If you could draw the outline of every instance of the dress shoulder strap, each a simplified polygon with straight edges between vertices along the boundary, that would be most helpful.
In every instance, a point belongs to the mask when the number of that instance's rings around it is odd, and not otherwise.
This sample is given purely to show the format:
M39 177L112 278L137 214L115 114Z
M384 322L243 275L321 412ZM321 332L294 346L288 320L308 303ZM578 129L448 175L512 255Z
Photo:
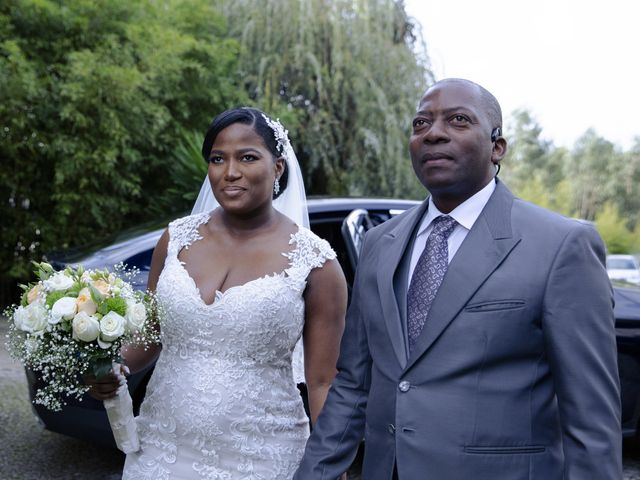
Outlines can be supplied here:
M191 215L177 219L171 222L168 227L169 235L169 239L168 252L173 255L177 255L184 247L188 249L191 244L203 238L198 231L198 227L209 220L209 213L205 212Z
M290 244L295 244L295 249L285 255L289 258L291 266L297 269L305 270L305 278L312 269L321 267L326 260L336 259L336 254L327 241L319 237L310 230L299 226L299 230L291 236Z

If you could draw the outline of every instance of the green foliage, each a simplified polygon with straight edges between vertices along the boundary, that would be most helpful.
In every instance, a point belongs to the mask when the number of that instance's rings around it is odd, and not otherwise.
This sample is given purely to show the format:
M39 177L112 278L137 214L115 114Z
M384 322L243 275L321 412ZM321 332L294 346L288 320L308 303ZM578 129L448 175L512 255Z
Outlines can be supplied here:
M243 92L236 87L239 43L226 37L226 21L204 0L130 1L126 0L57 2L46 0L7 0L0 7L0 154L3 168L0 172L0 215L7 226L0 235L0 263L5 276L24 277L29 271L28 261L51 249L81 244L168 211L185 209L187 204L163 198L163 193L172 185L171 168L175 146L185 129L203 131L215 113L247 100Z
M565 165L565 174L572 179L574 190L574 202L576 211L579 217L592 220L607 201L613 198L615 190L615 186L620 179L618 175L622 160L622 156L616 150L612 143L599 136L593 129L589 129L578 139L568 161Z
M65 293L64 291L53 291L48 294L46 300L46 304L49 309L51 309L56 302L67 295Z
M579 138L571 151L554 147L552 143L541 138L542 129L529 112L520 110L513 113L511 120L512 127L508 129L509 151L503 162L501 176L516 194L527 200L566 215L595 221L610 253L625 253L640 251L640 161L640 137L630 152L620 152L612 143L601 137L592 129L588 130Z
M109 312L113 311L121 316L125 316L127 307L126 302L122 297L111 297L105 299L98 307L98 313L105 315Z
M203 137L202 132L190 131L183 131L177 145L173 153L173 161L170 166L170 175L173 180L173 184L165 192L164 196L169 203L186 205L188 208L194 204L203 182L207 174L207 164L203 159L201 152Z
M563 214L567 216L575 216L571 208L570 193L570 185L568 181L564 180L558 183L553 190L542 180L542 175L536 172L518 191L518 195L525 200L529 201L543 207Z
M637 237L634 238L634 234L625 227L624 220L621 216L616 205L608 201L601 210L597 214L595 220L597 228L607 247L608 253L614 254L623 253L629 253L635 245L637 247Z
M245 88L257 105L283 122L288 128L302 168L309 193L326 194L424 196L424 189L417 181L410 165L407 146L412 115L430 76L427 59L412 22L406 15L402 3L391 0L336 1L312 0L217 0L217 4L228 19L231 35L242 43L240 70Z

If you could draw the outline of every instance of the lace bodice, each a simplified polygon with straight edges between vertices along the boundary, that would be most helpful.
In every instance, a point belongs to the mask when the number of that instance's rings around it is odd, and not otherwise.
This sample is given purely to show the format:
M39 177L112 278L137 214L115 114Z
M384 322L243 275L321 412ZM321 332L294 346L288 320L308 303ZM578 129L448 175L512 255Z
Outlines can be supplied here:
M209 220L209 214L197 214L170 223L167 258L157 286L157 294L164 307L166 317L162 323L163 348L150 381L138 421L142 450L127 457L124 478L151 479L199 478L218 479L289 479L300 460L308 432L308 423L294 379L302 380L301 353L294 355L294 348L300 339L304 322L304 303L302 295L309 272L335 256L328 243L303 227L290 236L291 251L282 253L290 260L285 271L258 278L216 294L215 301L209 305L203 301L195 283L178 257L178 253L200 239L198 228Z

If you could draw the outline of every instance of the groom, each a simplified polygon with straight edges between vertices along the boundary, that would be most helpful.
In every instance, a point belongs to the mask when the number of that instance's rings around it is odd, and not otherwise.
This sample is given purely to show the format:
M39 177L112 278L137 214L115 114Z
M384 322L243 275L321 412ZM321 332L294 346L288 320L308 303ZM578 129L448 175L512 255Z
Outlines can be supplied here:
M501 110L494 96L475 83L455 78L437 82L423 95L413 122L410 151L415 173L432 195L422 205L371 230L364 241L338 364L339 371L314 429L295 480L334 480L347 469L363 436L366 444L362 478L368 480L573 480L622 478L619 386L611 289L603 263L604 247L594 228L517 199L494 175L508 147L501 133Z

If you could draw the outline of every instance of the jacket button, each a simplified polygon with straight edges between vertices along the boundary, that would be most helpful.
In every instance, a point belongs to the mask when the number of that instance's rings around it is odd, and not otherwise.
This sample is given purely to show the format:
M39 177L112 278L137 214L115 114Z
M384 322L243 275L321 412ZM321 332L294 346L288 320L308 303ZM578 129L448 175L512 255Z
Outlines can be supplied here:
M406 381L401 381L398 386L399 390L404 393L405 392L409 391L410 387L411 387L410 382Z
M387 427L389 434L394 435L395 433L396 428L395 427L393 424L389 424Z

